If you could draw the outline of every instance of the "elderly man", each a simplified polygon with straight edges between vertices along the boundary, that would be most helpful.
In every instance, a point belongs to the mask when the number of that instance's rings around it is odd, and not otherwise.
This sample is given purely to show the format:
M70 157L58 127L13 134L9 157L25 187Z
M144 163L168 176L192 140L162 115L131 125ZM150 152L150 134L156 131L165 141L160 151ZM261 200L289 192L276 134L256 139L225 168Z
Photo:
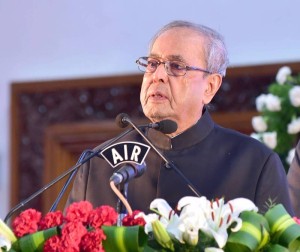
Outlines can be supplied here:
M142 84L140 98L144 114L152 122L157 122L167 118L177 122L178 128L173 134L164 134L151 128L144 132L156 148L171 161L197 189L204 196L210 199L223 197L227 200L239 197L244 197L253 201L262 212L267 210L267 202L282 203L291 214L293 212L289 198L285 173L280 160L276 154L256 140L232 130L221 127L212 120L206 106L212 99L220 87L228 65L227 52L222 37L215 31L207 27L183 21L174 21L162 28L154 37L150 45L148 56L139 58L136 62L140 70L145 73ZM131 181L128 190L128 200L133 209L147 211L152 200L156 198L165 198L173 208L181 197L189 195L195 196L186 183L174 170L165 168L165 163L157 153L151 148L146 158L147 170L141 177ZM68 203L81 200L88 200L95 206L106 204L114 206L117 200L114 194L109 187L109 177L114 173L105 160L94 158L78 171ZM145 143L142 137L135 131L118 140L122 142L127 140ZM96 149L103 148L99 145Z

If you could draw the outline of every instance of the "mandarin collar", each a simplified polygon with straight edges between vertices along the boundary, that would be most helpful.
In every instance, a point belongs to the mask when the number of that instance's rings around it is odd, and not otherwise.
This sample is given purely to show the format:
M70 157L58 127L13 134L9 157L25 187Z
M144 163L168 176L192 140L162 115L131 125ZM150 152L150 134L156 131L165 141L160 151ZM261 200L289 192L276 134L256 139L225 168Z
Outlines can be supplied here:
M210 133L214 126L214 123L207 109L205 109L201 117L195 125L183 132L176 136L172 138L154 129L149 129L147 133L146 133L151 142L157 147L163 150L179 150L196 144L202 140Z

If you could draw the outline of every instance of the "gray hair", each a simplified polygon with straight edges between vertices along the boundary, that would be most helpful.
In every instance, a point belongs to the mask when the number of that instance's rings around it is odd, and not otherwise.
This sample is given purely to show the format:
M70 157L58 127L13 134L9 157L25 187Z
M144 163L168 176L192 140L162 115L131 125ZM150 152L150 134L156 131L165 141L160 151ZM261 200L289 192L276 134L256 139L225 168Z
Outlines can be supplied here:
M173 21L163 27L155 34L150 43L150 50L152 49L153 45L158 37L163 33L168 30L175 28L187 28L195 31L205 38L207 42L204 46L205 57L205 61L207 70L213 73L218 73L225 77L226 73L226 70L229 62L228 57L227 50L225 44L224 39L221 34L214 30L206 26L193 23L185 21Z

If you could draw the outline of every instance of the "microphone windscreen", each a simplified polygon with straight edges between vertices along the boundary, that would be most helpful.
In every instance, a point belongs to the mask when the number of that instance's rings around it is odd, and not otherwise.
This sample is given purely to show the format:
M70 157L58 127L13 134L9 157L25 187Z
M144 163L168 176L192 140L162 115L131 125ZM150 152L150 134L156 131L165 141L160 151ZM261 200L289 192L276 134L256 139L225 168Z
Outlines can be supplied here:
M176 131L178 127L176 122L168 119L164 120L163 120L158 123L158 127L155 129L165 134L170 134Z
M128 126L129 124L129 122L125 119L129 118L127 114L123 113L119 113L121 114L117 115L115 121L117 125L121 128L124 128Z

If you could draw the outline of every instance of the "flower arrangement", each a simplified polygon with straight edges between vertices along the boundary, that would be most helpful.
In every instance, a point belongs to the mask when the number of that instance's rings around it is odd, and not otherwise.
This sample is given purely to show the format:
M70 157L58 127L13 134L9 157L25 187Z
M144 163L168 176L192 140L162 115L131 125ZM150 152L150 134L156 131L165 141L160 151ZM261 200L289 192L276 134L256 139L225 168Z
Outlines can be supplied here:
M300 220L289 215L282 205L269 206L270 208L264 215L257 212L257 208L250 200L242 198L235 199L225 203L224 199L210 201L203 197L184 197L178 203L178 207L174 211L164 199L155 199L150 206L153 213L148 214L138 211L124 217L122 222L123 226L115 226L118 216L114 209L108 206L102 206L94 209L88 201L73 203L66 211L65 217L60 211L46 214L43 218L40 212L33 209L26 210L14 219L11 230L4 222L0 221L0 247L2 251L18 252L27 251L89 251L93 252L102 251L124 252L143 251L147 252L156 251L203 251L208 252L235 251L300 251Z
M276 76L276 82L272 83L268 88L268 94L262 94L256 98L256 109L261 114L252 118L252 125L256 133L251 134L251 136L263 142L270 148L277 152L287 170L295 153L294 145L295 146L299 137L300 129L300 74L297 76L292 76L292 70L287 66L280 68Z
M9 250L11 246L6 246L8 251L104 251L102 246L102 242L106 237L103 230L100 228L104 225L110 226L116 223L117 218L117 214L115 210L108 206L103 206L93 209L92 204L86 201L71 204L66 212L64 217L61 211L51 212L42 217L41 213L33 209L26 210L13 220L12 227L13 233L8 231L8 235L5 236L5 232L0 233L4 238L7 237L6 242L11 241L12 243L12 250ZM3 222L1 226L5 226Z

